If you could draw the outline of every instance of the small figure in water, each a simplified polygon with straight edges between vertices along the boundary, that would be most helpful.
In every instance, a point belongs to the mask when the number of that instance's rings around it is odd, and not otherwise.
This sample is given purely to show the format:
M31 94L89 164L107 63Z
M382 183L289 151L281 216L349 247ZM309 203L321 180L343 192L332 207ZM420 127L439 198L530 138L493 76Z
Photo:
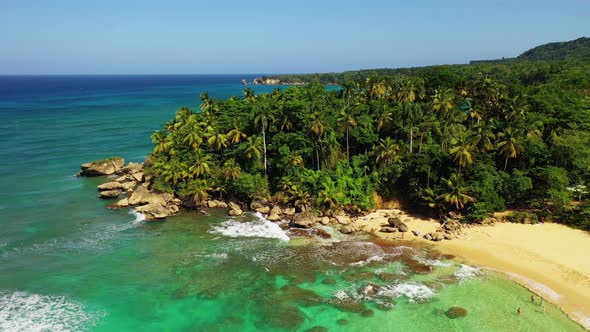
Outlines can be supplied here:
M523 314L522 313L520 306L517 310L517 314L519 315Z
M531 302L533 302L534 304L535 300L534 295L531 295Z
M544 300L542 297L541 302L541 304L543 312L544 314L546 310L544 303Z

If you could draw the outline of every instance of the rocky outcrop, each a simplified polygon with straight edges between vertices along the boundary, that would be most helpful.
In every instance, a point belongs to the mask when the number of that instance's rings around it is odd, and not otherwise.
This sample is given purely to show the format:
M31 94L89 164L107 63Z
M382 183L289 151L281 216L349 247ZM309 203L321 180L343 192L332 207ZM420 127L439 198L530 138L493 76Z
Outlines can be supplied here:
M346 234L351 234L355 232L355 228L353 226L349 225L344 225L340 230L341 233Z
M402 221L400 217L398 216L393 216L395 217L390 217L388 220L388 224L392 227L396 228L401 232L408 232L409 229L406 223Z
M387 233L394 233L398 231L399 230L395 227L391 227L383 226L385 227L381 227L380 232Z
M114 174L120 172L124 165L124 159L120 157L113 157L107 159L92 161L81 165L81 171L77 174L80 176L98 176L109 175Z
M443 240L444 238L444 233L440 232L432 232L424 235L423 238L429 241L431 241L438 242Z
M280 214L283 212L279 206L274 206L270 211L268 216L267 217L268 220L273 221L277 221L281 220Z
M263 214L269 214L271 209L270 208L269 206L262 206L260 207L255 209L255 211L260 213Z
M108 182L100 185L97 187L99 191L105 191L118 190L122 188L122 187L121 183L114 181L110 182Z
M239 205L233 202L229 202L231 203L228 203L229 210L228 214L231 216L239 216L243 214L243 212Z
M106 190L100 192L100 196L98 197L105 199L111 199L118 198L121 193L119 190Z
M294 227L303 228L310 228L314 226L315 224L315 217L312 213L308 212L301 212L303 213L296 214L293 219L292 224Z
M348 225L351 221L350 217L346 215L339 215L335 217L337 220L339 224L344 225Z

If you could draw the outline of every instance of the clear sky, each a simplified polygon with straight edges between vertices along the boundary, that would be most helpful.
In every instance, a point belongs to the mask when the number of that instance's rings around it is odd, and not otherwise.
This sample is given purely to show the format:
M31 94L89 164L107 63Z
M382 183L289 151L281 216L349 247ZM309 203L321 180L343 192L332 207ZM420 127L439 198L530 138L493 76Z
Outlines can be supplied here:
M364 68L399 67L468 62L472 59L489 59L515 56L534 46L553 41L562 41L590 35L590 0L404 0L313 0L270 1L266 0L168 0L156 1L96 0L0 0L0 74L139 74L168 73L198 74L221 73L287 73L339 71Z

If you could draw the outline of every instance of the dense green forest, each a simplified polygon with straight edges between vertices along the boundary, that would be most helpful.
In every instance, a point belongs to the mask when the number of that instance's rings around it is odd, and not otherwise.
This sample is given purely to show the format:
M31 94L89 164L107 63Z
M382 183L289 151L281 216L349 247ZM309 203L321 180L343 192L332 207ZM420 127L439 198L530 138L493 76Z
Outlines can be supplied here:
M328 92L321 83L326 80L310 75L318 82L257 95L248 87L241 96L223 100L213 100L204 92L200 111L181 108L172 120L152 136L155 147L146 166L147 172L155 176L153 189L170 192L198 204L210 196L228 198L247 202L253 199L267 199L279 204L310 208L330 213L342 210L352 213L375 208L375 192L384 198L401 200L409 207L438 215L451 210L462 211L466 223L481 220L493 212L512 209L523 211L512 217L516 220L554 220L590 229L590 203L585 194L590 178L590 60L570 56L564 60L516 61L361 72L339 75L340 89Z

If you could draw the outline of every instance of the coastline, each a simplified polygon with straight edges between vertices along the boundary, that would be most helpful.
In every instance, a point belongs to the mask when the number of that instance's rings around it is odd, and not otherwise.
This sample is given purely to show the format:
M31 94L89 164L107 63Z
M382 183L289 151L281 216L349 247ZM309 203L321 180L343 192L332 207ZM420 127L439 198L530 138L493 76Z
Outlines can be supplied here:
M585 328L590 330L590 265L586 254L590 251L590 234L559 224L547 223L534 225L507 223L497 223L493 226L478 226L464 229L465 235L457 239L434 243L415 236L409 232L405 234L404 239L414 242L427 243L444 253L454 255L459 261L503 272L511 279L543 297L560 308L571 318ZM397 213L402 211L395 210L378 210L357 220L356 225L362 230L370 232L383 239L394 239L395 234L379 232L380 225L387 222L385 215L393 212ZM423 234L434 231L440 224L435 220L401 213L410 231L417 230Z

